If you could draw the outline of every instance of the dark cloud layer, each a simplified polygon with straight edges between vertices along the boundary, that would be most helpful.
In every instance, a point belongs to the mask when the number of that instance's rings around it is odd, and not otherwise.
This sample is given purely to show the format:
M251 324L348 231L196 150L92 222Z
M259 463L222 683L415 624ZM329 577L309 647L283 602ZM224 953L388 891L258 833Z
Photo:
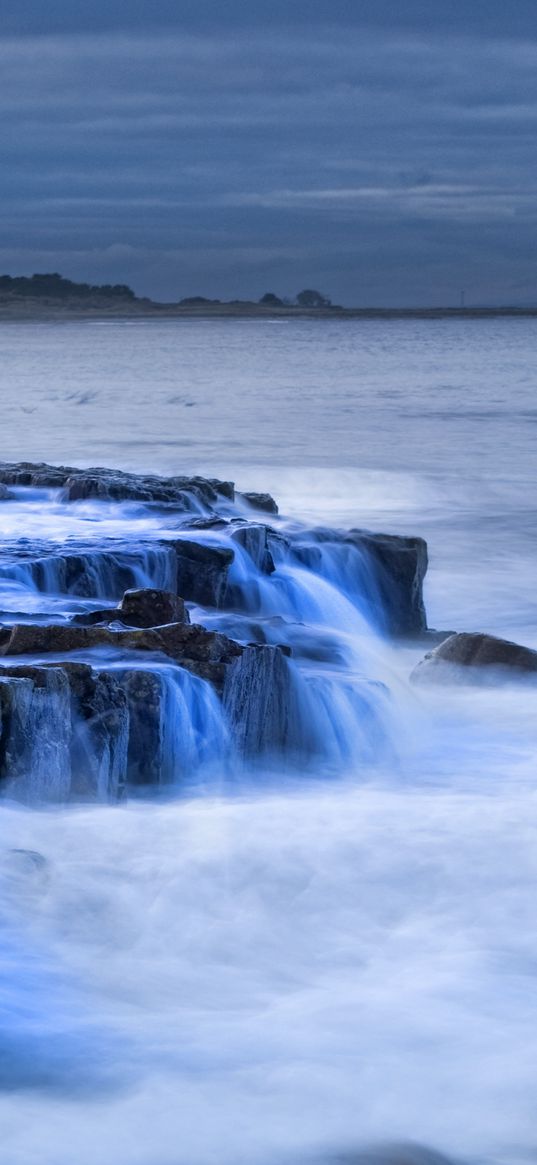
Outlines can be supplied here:
M517 0L514 14L495 0L474 4L327 0L259 3L146 2L73 4L71 0L27 0L23 6L4 0L0 49L0 100L3 118L3 212L0 227L0 268L14 272L57 269L74 278L130 281L138 291L166 299L194 293L227 297L260 295L266 288L290 295L306 283L322 287L343 303L457 303L462 287L473 302L536 302L536 223L537 19L534 3Z

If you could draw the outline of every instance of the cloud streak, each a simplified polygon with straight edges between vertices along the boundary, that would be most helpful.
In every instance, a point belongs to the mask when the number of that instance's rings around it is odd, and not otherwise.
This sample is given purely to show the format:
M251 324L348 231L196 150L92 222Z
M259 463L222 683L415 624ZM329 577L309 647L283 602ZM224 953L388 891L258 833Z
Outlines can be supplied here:
M535 257L534 123L537 118L537 36L516 37L496 25L484 36L463 20L446 29L441 19L400 27L393 20L357 21L356 16L336 22L333 5L312 4L308 24L209 23L206 27L96 30L36 35L34 29L0 40L0 103L3 113L4 180L0 251L13 272L52 266L75 278L132 279L138 291L167 299L191 293L230 296L262 294L268 283L284 295L307 283L320 283L342 302L451 302L464 284L476 302L499 302L520 285L527 299Z

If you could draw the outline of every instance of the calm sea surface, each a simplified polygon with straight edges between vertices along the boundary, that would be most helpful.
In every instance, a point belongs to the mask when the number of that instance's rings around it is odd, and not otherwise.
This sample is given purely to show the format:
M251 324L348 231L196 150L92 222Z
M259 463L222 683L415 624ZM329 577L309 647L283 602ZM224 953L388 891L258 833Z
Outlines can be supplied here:
M392 764L376 778L288 787L233 798L199 797L189 802L37 811L4 804L0 814L0 915L5 935L0 967L0 1125L5 1165L318 1165L377 1145L412 1141L465 1162L534 1162L536 1149L537 1007L537 694L529 687L411 693L405 677L420 654L408 647L394 661L394 701L399 714ZM426 595L431 626L492 631L537 647L537 320L151 322L0 325L2 458L232 477L241 489L269 489L285 514L340 525L421 534L428 539L431 563ZM47 877L13 863L12 849L33 850L47 859Z

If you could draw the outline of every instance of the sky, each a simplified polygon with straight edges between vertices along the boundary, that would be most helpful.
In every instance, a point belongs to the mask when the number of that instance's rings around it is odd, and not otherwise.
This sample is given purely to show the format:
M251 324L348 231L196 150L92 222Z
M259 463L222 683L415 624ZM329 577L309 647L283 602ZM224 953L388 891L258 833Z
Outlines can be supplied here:
M361 306L459 305L464 290L466 304L537 304L537 4L530 0L309 0L103 0L2 0L0 23L1 194L0 270L14 275L53 270L89 282L128 282L138 294L169 301L196 294L219 298L258 298L267 291L292 298L302 287L316 287L337 303Z

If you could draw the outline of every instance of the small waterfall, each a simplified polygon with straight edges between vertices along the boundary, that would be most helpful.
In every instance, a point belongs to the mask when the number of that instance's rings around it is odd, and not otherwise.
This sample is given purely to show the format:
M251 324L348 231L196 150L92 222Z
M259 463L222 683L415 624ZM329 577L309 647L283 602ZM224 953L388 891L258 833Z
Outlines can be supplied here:
M116 800L124 789L127 775L129 732L129 715L127 699L116 675L103 672L95 672L87 665L68 664L72 698L72 723L73 727L70 750L71 760L71 796L100 801Z
M130 717L127 777L129 784L135 786L176 785L195 782L196 775L202 768L224 762L229 752L229 735L223 715L221 703L211 684L180 667L164 663L146 664L124 670L124 663L119 673L122 688L126 695Z
M224 707L234 744L239 755L249 760L283 755L293 764L314 760L325 764L332 769L341 770L352 764L369 764L381 757L390 747L390 696L384 685L335 673L308 674L300 669L276 647L248 647L230 667L224 690Z
M176 564L174 548L159 545L135 548L119 552L86 552L74 555L53 555L0 566L0 579L20 588L21 597L26 592L52 595L67 594L83 598L120 599L126 589L151 587L164 590L175 590L176 578Z
M9 789L18 799L30 802L65 801L70 794L71 780L70 746L71 738L71 694L67 674L60 668L29 668L27 676L16 678L0 678L0 698L2 706L1 759L2 775Z
M160 674L163 696L161 717L163 729L163 782L171 784L182 782L192 783L200 769L216 765L223 766L229 753L230 743L229 733L224 719L221 702L210 684L182 668L169 667L162 670Z

